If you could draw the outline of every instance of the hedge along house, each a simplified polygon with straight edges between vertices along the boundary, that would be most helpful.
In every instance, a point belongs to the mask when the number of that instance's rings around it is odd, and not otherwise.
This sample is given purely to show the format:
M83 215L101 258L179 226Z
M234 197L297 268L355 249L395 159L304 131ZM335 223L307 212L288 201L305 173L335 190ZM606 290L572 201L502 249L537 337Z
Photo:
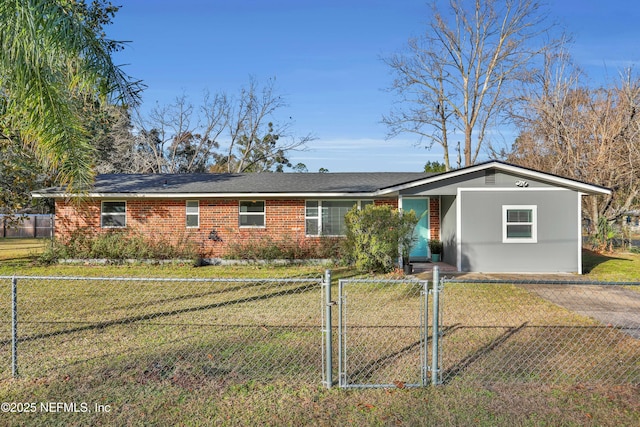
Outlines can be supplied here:
M72 200L76 195L66 193L63 188L49 188L34 192L32 196L54 198L56 210L55 235L64 241L74 230L85 229L100 232L117 229L164 236L187 236L200 244L203 255L209 258L222 257L230 242L249 242L267 237L275 241L287 240L313 244L324 236L340 236L344 234L344 214L355 205L361 208L369 204L385 204L405 210L414 209L421 219L414 233L417 240L410 255L412 260L425 261L429 258L428 239L440 239L443 243L443 261L457 267L458 271L495 272L582 272L581 198L585 195L612 194L610 189L497 161L489 162L438 174L414 173L314 173L99 175L92 189L79 204Z

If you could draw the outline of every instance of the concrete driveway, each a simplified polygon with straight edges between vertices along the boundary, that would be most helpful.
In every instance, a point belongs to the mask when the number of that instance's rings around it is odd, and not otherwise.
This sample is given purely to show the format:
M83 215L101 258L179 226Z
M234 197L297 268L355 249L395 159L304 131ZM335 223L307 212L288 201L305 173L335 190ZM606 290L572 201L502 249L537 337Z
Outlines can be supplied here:
M524 285L527 289L534 292L546 300L580 314L597 320L603 324L618 327L624 332L640 340L640 286L636 289L631 289L616 285L592 285L572 284L568 285L556 284L534 284L532 285Z
M530 281L530 283L519 285L553 303L582 315L595 319L603 324L618 327L622 331L635 338L640 340L640 286L626 287L619 285L605 285L589 284L586 279L570 274L527 275L503 274L464 273L455 275L462 280L476 281L480 283L495 281L505 283L519 283ZM424 279L432 279L429 274L425 273L419 276ZM555 282L553 284L535 283L547 281ZM583 280L587 283L573 284ZM447 276L450 272L442 275Z

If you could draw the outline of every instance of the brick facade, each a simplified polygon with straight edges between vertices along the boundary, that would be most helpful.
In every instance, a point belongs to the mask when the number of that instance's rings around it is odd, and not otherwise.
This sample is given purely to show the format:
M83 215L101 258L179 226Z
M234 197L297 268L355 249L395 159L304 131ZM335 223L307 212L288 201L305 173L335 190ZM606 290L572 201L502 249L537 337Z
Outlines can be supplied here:
M431 197L429 200L429 215L430 239L436 239L440 240L440 197Z
M199 199L199 228L188 228L186 224L186 199L128 199L126 203L126 230L141 233L150 238L156 237L169 240L174 239L187 238L198 243L202 249L202 256L206 258L221 257L230 243L257 240L267 238L277 241L287 240L311 242L318 237L305 237L305 199L265 199L265 227L239 227L239 199ZM57 198L55 212L55 236L64 242L75 230L90 230L94 232L106 232L113 229L101 228L101 201L97 200L76 203ZM398 200L389 198L375 200L375 205L387 205L397 208ZM435 218L432 210L430 221L432 225L437 225L439 234L439 215ZM438 199L432 199L430 210L437 203Z

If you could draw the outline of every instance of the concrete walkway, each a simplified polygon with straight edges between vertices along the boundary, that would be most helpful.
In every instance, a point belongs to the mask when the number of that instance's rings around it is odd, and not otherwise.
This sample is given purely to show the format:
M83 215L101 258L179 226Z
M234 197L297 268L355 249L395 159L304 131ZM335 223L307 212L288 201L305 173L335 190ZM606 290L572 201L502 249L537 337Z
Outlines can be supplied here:
M434 266L438 266L441 273L446 273L448 274L457 273L457 268L449 264L442 262L429 262L419 263L413 262L414 270L414 275L419 275L420 279L424 278L426 272L429 280L432 278L431 274L433 270Z

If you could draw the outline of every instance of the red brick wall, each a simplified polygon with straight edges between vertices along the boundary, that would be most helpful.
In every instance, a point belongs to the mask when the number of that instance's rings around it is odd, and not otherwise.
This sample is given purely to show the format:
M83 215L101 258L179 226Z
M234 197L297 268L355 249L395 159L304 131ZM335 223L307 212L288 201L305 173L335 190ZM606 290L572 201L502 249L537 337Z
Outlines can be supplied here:
M185 200L165 200L133 199L127 201L126 216L127 230L139 232L151 237L177 238L186 236L202 245L204 257L220 257L224 252L227 244L241 240L254 239L258 240L262 237L269 237L278 241L284 236L294 239L305 238L305 200L265 200L266 227L255 227L247 228L239 226L239 200L200 199L200 226L196 228L186 228L186 207ZM56 200L56 237L65 240L74 229L87 228L97 232L109 231L100 227L100 219L101 205L100 200L78 204L69 203L63 200ZM221 241L209 239L210 233L215 230Z
M374 200L374 205L388 205L395 209L399 208L398 207L398 202L397 198L394 198L390 199L380 199Z
M440 197L431 197L429 204L429 215L430 239L436 239L440 240Z
M76 229L88 228L93 229L100 229L100 202L91 202L75 203L62 200L56 200L55 205L55 236L63 239Z
M219 257L223 255L228 244L267 237L279 241L286 238L294 241L318 239L305 237L305 200L265 200L266 223L264 228L239 228L239 201L235 199L200 199L200 226L196 228L186 228L186 204L184 199L164 199L160 200L142 199L132 199L127 201L127 230L143 233L149 237L160 237L170 239L186 238L201 244L203 257ZM96 232L104 232L109 230L100 228L100 219L101 205L100 201L91 201L77 204L63 200L56 200L55 234L58 239L66 240L74 230L86 228ZM431 212L430 222L432 227L431 236L439 236L439 200L432 197L430 206ZM375 201L376 205L389 205L397 208L397 199L380 199ZM216 241L209 238L210 234L214 229L221 241Z

